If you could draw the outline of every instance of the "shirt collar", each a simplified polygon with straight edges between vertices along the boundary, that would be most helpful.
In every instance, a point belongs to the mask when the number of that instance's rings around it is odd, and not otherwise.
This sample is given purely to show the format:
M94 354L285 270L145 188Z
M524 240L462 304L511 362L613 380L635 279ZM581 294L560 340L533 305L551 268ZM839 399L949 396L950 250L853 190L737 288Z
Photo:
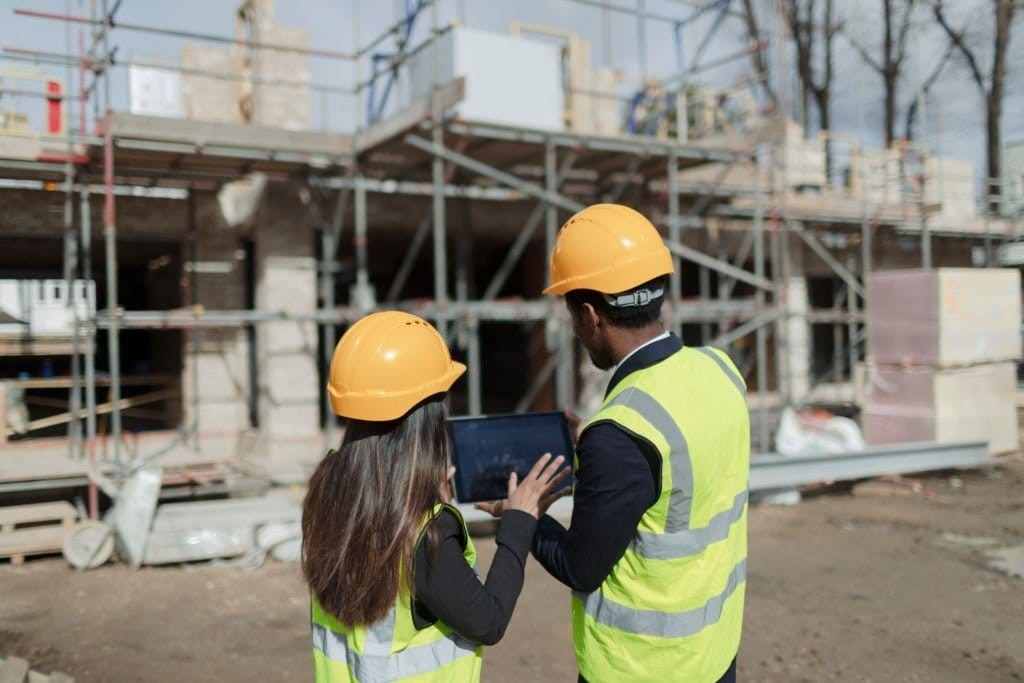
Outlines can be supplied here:
M606 390L605 397L625 377L636 371L658 363L674 354L683 348L683 343L674 333L666 332L639 346L621 359L615 368Z
M668 331L664 331L663 333L641 344L625 355L616 365L614 369L616 371L629 359L642 349L664 339L669 338L670 334Z

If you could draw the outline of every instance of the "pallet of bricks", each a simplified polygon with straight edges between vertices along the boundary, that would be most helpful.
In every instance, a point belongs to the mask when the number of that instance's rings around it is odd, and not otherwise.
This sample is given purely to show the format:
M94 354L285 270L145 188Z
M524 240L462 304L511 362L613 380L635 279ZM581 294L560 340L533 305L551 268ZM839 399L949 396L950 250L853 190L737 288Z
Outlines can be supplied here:
M1017 366L1022 354L1021 283L1019 270L951 268L930 270L907 270L873 273L868 290L868 358L863 393L862 426L867 444L923 441L950 442L986 441L993 455L1018 450Z

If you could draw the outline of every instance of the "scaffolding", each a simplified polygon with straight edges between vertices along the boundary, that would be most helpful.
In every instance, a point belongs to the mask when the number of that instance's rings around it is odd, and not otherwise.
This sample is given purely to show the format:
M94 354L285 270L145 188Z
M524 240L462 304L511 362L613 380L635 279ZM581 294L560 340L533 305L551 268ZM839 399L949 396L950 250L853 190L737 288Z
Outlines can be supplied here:
M676 137L633 134L601 135L511 127L450 116L466 90L463 80L440 81L439 39L451 28L440 24L437 0L417 0L408 14L363 43L358 34L359 0L353 0L355 33L351 50L344 52L260 41L255 30L233 38L119 21L120 2L102 1L89 17L16 9L17 15L84 27L77 54L6 49L4 59L78 68L78 107L79 129L46 139L66 146L65 153L40 160L0 160L0 170L19 180L62 183L65 196L65 278L92 280L90 197L102 184L104 261L107 285L105 308L89 319L76 320L68 422L70 457L97 460L96 341L99 331L107 335L110 399L111 464L132 467L122 456L121 333L130 329L181 330L191 336L204 329L247 329L269 322L316 323L324 365L328 366L339 328L379 308L401 308L430 319L468 358L467 410L474 415L484 410L480 327L495 321L542 325L547 356L516 407L526 411L550 381L557 408L574 408L581 399L577 349L561 304L550 298L501 298L502 291L532 242L541 242L549 255L561 219L591 202L631 199L649 213L676 259L698 270L698 297L686 299L679 268L672 278L664 319L670 328L704 343L729 347L756 390L751 393L754 447L769 450L775 409L814 401L819 384L849 382L864 356L866 290L878 232L921 234L923 266L931 266L931 238L959 232L932 224L923 188L900 194L895 201L872 201L845 191L813 200L793 191L789 139L769 143L739 136L688 140L677 124ZM304 183L322 227L317 278L319 309L304 314L280 310L205 310L192 283L189 307L177 310L123 310L119 296L117 196L123 188L169 188L186 196L194 251L195 195L255 173L274 181ZM250 87L293 86L351 97L359 126L350 134L286 130L267 126L146 117L112 110L110 74L115 65L153 65L142 60L118 61L110 34L122 30L218 43L245 50L296 54L353 66L353 88L179 66L181 72L214 79L245 79ZM449 198L511 206L502 236L510 246L478 298L471 297L469 255L447 212ZM375 229L374 208L393 197L425 212L406 217L407 248L389 282L375 283L385 294L378 303L371 280L368 234ZM796 308L791 300L792 251L795 245L821 262L838 285L828 306ZM794 381L790 344L797 344L800 325L831 327L833 352L829 366L805 383ZM398 70L425 49L433 65L429 93L384 116ZM640 39L649 21L678 27L708 6L681 2L679 18L609 3L566 1L636 18ZM350 302L339 305L334 285L345 230L349 230L356 275ZM423 250L431 251L433 289L428 300L401 297ZM1012 224L984 213L985 231L966 235L984 238L989 259L997 242L1017 234ZM860 243L860 257L836 258L821 233ZM197 405L180 438L198 448ZM673 78L684 86L701 68L698 57ZM426 40L413 45L413 25L426 17L430 23ZM329 418L324 429L327 443L335 441L337 424ZM359 66L372 56L373 73L364 79ZM375 52L390 39L395 50L382 56ZM450 242L455 242L455 268L448 264ZM847 180L869 174L862 163ZM96 487L91 488L90 510L97 511ZM641 76L647 77L646 56L640 51ZM86 124L91 102L93 133ZM77 231L72 207L79 202ZM198 401L197 377L191 399Z

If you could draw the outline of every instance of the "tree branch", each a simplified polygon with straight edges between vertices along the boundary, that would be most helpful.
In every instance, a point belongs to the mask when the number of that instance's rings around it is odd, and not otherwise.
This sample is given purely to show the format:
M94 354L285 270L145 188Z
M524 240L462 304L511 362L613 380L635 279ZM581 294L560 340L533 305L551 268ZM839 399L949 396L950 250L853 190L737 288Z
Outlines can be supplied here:
M867 50L854 40L851 36L847 35L847 40L851 45L859 54L862 60L871 68L880 74L884 72L883 67L874 60L870 55Z
M751 56L756 72L762 76L759 81L773 107L777 110L778 106L778 99L769 79L769 70L764 54L764 50L759 49L752 52ZM743 13L749 41L762 41L761 32L753 6L752 0L743 0Z
M932 7L935 18L946 33L950 40L958 49L965 58L967 62L975 82L982 92L986 92L985 81L974 54L966 45L962 35L953 30L943 11L941 1L933 3Z
M941 58L932 71L922 84L921 88L922 94L927 93L934 84L956 49L954 44L951 40L948 44L945 51ZM908 108L905 121L905 135L907 139L914 139L915 133L915 124L919 101L917 97L915 97Z
M905 0L904 9L898 34L896 49L896 55L893 61L897 66L901 64L905 58L906 54L906 44L909 31L911 25L910 16L913 4L910 0Z

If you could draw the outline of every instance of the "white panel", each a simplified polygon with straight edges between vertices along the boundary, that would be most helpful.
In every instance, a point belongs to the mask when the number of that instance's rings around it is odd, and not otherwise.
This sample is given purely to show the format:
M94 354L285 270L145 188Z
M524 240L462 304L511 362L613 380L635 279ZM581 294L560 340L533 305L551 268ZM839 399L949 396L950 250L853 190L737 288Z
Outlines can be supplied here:
M183 103L181 73L171 70L137 66L129 66L129 109L132 114L159 116L177 118L183 117L185 113Z
M1016 450L1018 445L1018 426L1016 404L1016 368L1014 363L999 363L936 373L934 382L936 426L936 440L940 442L968 441L980 438L988 441L992 452L998 453Z
M564 93L562 87L560 49L554 45L458 26L440 38L437 45L438 55L437 81L442 85L457 77L466 78L466 97L455 109L459 117L470 121L528 128L559 130L564 129ZM429 94L434 70L432 46L427 45L409 61L410 97L417 98Z
M459 115L465 119L519 127L561 130L564 126L564 97L561 81L560 49L556 46L523 39L466 28L456 29L454 59L456 76L466 76L466 97L458 109Z
M949 366L1019 358L1021 354L1021 297L1019 272L1011 269L943 269L939 272L939 310L940 314L939 347L940 365Z
M987 442L992 453L1012 452L1018 448L1018 429L1016 399L1016 363L1004 362L952 369L916 368L878 368L872 371L873 379L866 396L861 420L867 442L873 445L909 441L932 440L942 443L982 440Z

